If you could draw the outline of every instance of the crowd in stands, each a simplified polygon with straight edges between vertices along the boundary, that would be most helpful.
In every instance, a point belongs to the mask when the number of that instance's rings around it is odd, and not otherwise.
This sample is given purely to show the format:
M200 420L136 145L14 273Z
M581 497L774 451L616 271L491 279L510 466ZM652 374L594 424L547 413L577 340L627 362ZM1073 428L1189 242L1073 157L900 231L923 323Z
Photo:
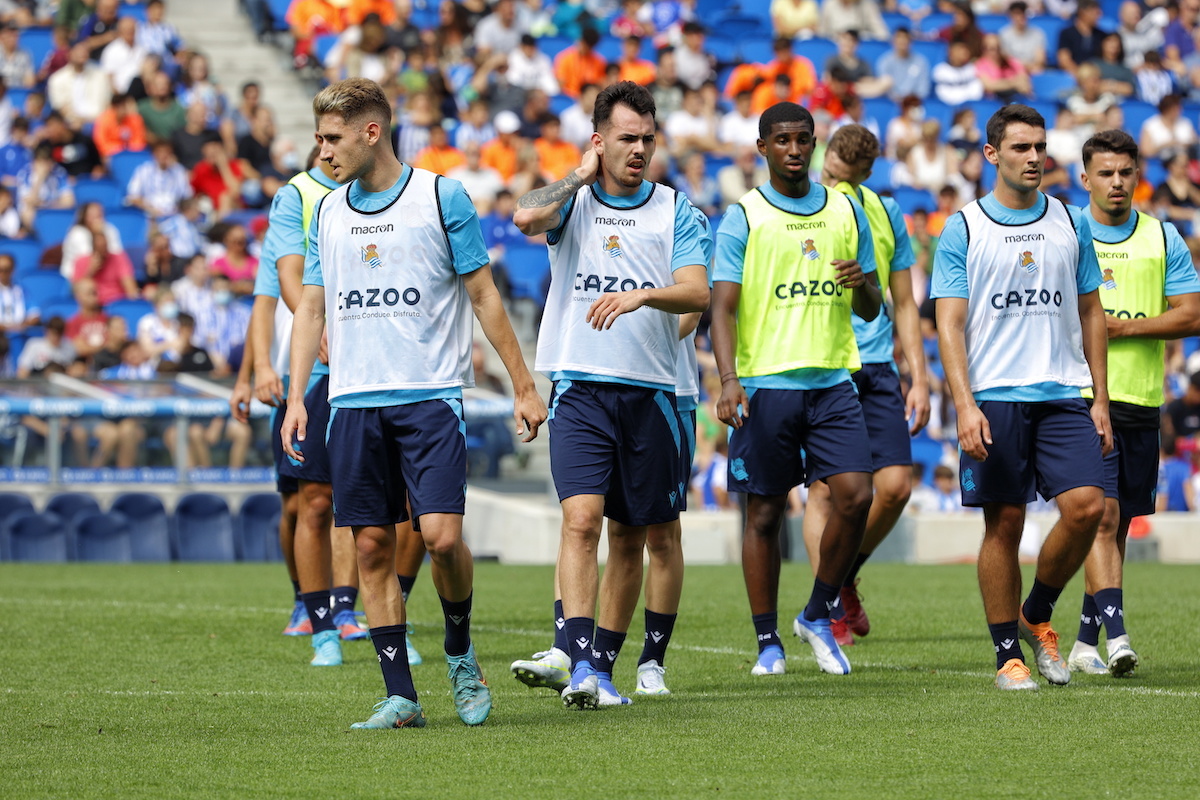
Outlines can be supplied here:
M479 210L495 268L516 299L540 301L547 277L525 262L538 250L511 223L515 197L566 175L590 142L592 109L598 89L620 79L648 85L657 103L660 142L648 177L676 187L713 218L768 176L756 148L758 114L781 99L801 103L813 111L820 143L842 124L861 123L879 135L884 151L867 186L895 197L909 219L915 250L914 291L921 302L945 218L990 189L995 171L982 159L983 125L1000 103L1026 101L1047 117L1049 159L1043 189L1079 206L1088 201L1079 180L1081 143L1096 130L1124 127L1139 139L1144 163L1135 208L1176 223L1200 263L1200 140L1200 0L618 0L240 0L257 37L286 50L301 76L316 83L360 75L380 82L395 105L394 143L402 160L462 181ZM34 374L41 360L84 375L149 375L194 368L224 376L237 365L266 207L284 181L302 167L300 146L278 137L264 88L248 82L234 98L213 80L206 57L179 38L162 0L10 0L0 4L0 197L0 252L21 239L38 245L0 258L0 326L9 338L7 374ZM1200 370L1197 342L1168 343L1171 401L1187 396L1188 376ZM68 296L21 299L22 275L58 267ZM954 439L953 405L935 398L934 442ZM928 355L935 378L940 376L931 302L922 304ZM22 336L44 324L39 360L22 359ZM61 313L65 333L53 344L48 306ZM141 316L109 313L112 305L140 304ZM937 457L923 464L931 490ZM818 173L824 155L819 145L812 166ZM704 503L722 503L708 486Z

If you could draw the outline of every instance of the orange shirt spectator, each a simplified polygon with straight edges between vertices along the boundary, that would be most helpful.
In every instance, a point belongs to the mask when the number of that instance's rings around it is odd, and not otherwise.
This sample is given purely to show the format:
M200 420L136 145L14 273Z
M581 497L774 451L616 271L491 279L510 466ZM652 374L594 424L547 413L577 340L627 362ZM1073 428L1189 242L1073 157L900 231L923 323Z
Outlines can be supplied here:
M787 42L786 50L782 50L777 46L776 52L777 58L762 67L761 74L765 82L772 82L778 74L787 74L791 81L791 102L801 103L803 99L812 94L817 86L817 78L812 62L805 57L792 55L790 50L791 44L789 40L782 40Z
M108 109L101 113L94 124L93 137L96 147L102 158L106 160L118 152L145 150L147 145L144 121L137 111L136 102L127 95L117 95Z
M585 28L578 42L560 52L554 59L555 75L559 83L562 93L578 99L583 85L588 84L606 85L607 60L593 49L599 38L599 34L591 28Z
M286 21L295 33L308 37L330 33L341 33L349 26L360 25L367 14L376 13L384 25L389 25L396 20L396 11L393 3L388 0L349 0L349 2L331 2L331 0L292 0L286 16Z
M755 63L737 65L730 73L725 90L726 96L732 99L742 92L747 91L753 92L763 81L763 75L764 65Z
M652 62L642 59L638 59L631 61L619 61L619 81L631 81L640 85L647 86L655 81L657 73L657 68Z
M507 185L518 170L518 146L520 142L515 135L522 123L514 112L506 110L497 114L493 122L498 136L482 145L480 155L480 161L483 166L496 170Z
M581 164L581 152L575 145L560 139L561 125L557 118L550 118L542 126L542 137L535 140L534 146L539 155L541 168L551 181L561 180Z
M446 175L452 170L465 165L466 161L465 155L459 150L448 144L446 130L439 125L434 125L430 130L430 144L419 152L413 163L414 167L424 169L442 175Z

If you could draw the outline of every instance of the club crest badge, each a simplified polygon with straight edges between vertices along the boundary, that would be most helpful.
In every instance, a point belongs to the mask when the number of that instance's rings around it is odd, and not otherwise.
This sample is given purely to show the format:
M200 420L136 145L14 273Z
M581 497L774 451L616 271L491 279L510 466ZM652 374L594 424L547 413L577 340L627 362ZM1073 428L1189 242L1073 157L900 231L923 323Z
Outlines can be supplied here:
M377 250L378 245L374 244L370 244L361 248L361 261L366 264L372 269L377 269L383 267L383 262Z
M603 244L603 248L610 258L615 259L623 257L623 252L620 245L619 238L616 234L610 236L604 237Z

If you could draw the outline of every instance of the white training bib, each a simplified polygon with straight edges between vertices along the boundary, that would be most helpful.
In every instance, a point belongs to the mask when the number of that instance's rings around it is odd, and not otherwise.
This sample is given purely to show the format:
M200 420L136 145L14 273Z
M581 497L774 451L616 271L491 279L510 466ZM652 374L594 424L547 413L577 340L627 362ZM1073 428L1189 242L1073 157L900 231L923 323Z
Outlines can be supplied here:
M454 269L448 235L443 224L435 173L413 168L396 201L375 213L358 210L350 205L349 184L327 194L318 209L318 247L325 292L330 361L330 400L348 394L473 386L471 359L473 327L471 306L465 286Z
M1046 211L1037 221L1022 225L1004 225L989 217L977 200L962 209L968 240L966 266L970 299L965 334L971 392L1044 383L1083 387L1091 386L1091 375L1083 353L1077 278L1080 250L1076 228L1064 203L1048 197Z
M618 208L605 204L590 186L578 190L558 242L550 246L551 282L538 340L536 369L548 375L559 371L580 372L639 382L675 386L679 350L678 315L644 306L617 319L609 330L595 331L586 318L589 307L605 293L648 287L660 288L673 284L673 264L676 191L655 183L646 201L635 208Z

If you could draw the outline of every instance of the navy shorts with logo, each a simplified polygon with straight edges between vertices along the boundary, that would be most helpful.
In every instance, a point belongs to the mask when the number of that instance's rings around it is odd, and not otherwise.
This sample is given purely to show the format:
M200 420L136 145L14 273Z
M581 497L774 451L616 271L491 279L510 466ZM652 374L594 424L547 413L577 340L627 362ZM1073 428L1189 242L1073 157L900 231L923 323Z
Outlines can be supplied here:
M429 513L465 513L466 469L465 427L461 400L431 400L412 404L371 408L335 408L331 414L329 434L335 526L387 525L408 520L407 499L414 517Z
M681 500L680 511L687 511L687 494L686 487L690 486L696 446L696 426L697 414L695 409L679 412L683 435L683 450L681 454L680 469L680 480L685 488Z
M860 370L851 375L856 385L870 440L872 464L874 472L889 466L912 466L912 450L908 424L905 414L905 400L902 393L899 376L891 364L877 363L863 365Z
M1121 518L1129 518L1154 514L1155 507L1159 460L1160 437L1158 429L1114 428L1114 450L1103 459L1105 497L1118 500Z
M858 396L853 385L847 381L828 388L814 390L750 389L749 415L741 427L733 431L729 443L729 490L763 496L784 495L803 481L809 484L844 472L873 472L869 436Z
M302 442L293 442L301 451L306 459L302 462L294 461L285 455L283 461L279 466L279 474L297 480L318 483L331 483L331 469L327 443L330 408L328 400L328 391L329 379L328 375L323 375L313 381L305 396L305 407L308 415L306 439Z
M276 491L282 494L292 494L298 492L298 482L295 478L284 474L283 466L289 462L289 458L283 450L281 434L283 421L286 413L286 403L274 408L271 416L272 450L276 474Z
M669 522L677 519L686 496L686 484L680 477L686 437L672 393L652 388L595 382L564 380L556 381L551 397L549 424L551 471L560 501L583 493L605 496L604 516L626 525L639 526Z
M1035 499L1035 491L1047 500L1069 490L1085 486L1103 487L1105 483L1100 440L1085 401L1081 398L1036 402L983 401L978 405L989 422L993 444L987 445L988 457L981 463L964 452L960 453L960 480L963 506L977 507L989 503L1026 504Z

